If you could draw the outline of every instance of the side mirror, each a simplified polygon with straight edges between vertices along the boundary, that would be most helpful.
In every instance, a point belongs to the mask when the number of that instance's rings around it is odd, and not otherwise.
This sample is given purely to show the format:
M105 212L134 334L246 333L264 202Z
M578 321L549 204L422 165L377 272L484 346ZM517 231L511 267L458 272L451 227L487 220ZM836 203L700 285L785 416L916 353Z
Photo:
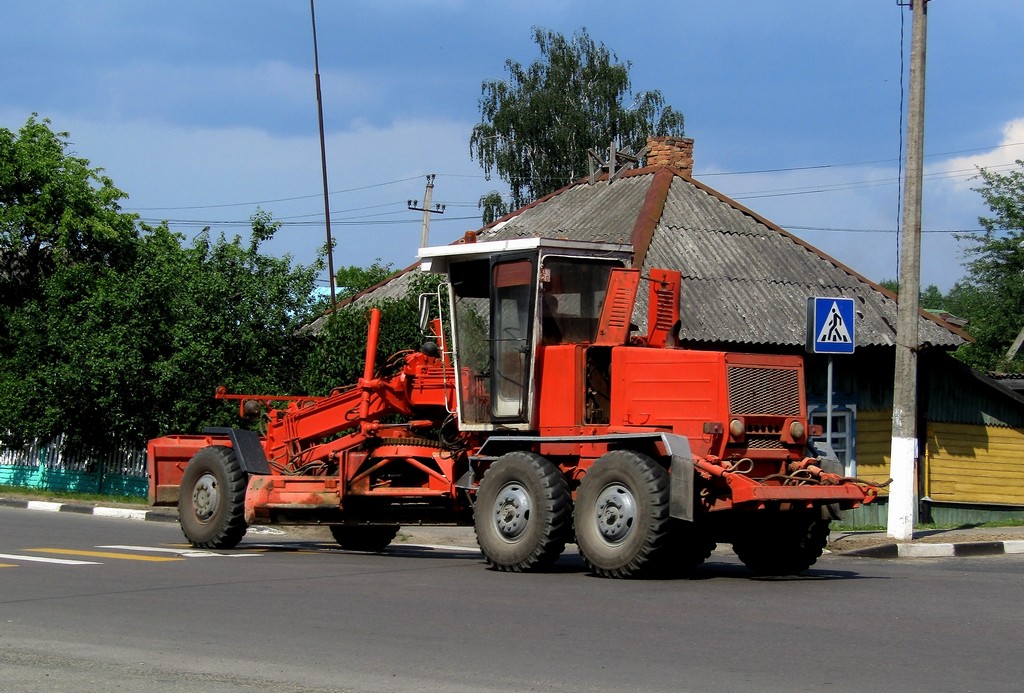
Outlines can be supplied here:
M429 294L419 294L419 328L422 335L430 336L430 306L432 296Z

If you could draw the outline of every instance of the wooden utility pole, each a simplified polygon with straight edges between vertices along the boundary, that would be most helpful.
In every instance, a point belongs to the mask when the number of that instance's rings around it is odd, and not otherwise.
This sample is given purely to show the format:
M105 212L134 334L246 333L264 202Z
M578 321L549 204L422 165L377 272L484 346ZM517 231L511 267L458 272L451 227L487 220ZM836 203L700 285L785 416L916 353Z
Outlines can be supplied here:
M887 535L899 541L912 540L917 496L917 463L919 458L917 420L917 367L920 273L921 212L922 194L927 0L909 0L913 12L906 152L906 168L900 261L892 438L890 464L891 485L889 490Z

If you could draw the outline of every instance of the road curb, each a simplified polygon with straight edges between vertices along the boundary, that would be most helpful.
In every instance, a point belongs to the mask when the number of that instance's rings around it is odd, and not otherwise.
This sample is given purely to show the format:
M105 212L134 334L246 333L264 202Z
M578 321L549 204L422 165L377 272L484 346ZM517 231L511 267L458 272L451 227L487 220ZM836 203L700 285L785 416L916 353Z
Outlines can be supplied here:
M1003 541L967 542L957 543L888 543L875 546L838 552L838 555L880 558L914 558L959 557L1012 554L1024 554L1024 540L1005 540Z
M141 521L168 522L177 522L177 514L173 512L156 510L146 510L130 508L95 506L84 504L0 498L0 507L6 507L51 512L63 512Z

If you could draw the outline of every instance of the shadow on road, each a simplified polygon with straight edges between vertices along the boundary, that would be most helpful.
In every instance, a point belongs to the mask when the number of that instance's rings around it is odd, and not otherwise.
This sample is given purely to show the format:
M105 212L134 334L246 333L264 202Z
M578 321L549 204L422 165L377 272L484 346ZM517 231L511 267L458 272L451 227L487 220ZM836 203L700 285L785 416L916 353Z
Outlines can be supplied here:
M279 542L257 542L240 544L235 551L242 552L289 553L304 553L341 556L350 555L375 555L383 557L428 558L437 560L468 561L485 564L479 550L471 547L432 546L409 544L393 544L380 551L373 552L345 550L332 542L308 541L283 541ZM816 582L846 580L883 579L876 576L863 574L853 570L842 570L825 567L813 567L801 575L778 576L757 576L740 563L726 560L709 560L690 573L660 575L644 579L647 581L705 581L719 579L738 579L765 582ZM548 575L571 574L583 574L594 577L580 555L571 548L552 566L543 572Z

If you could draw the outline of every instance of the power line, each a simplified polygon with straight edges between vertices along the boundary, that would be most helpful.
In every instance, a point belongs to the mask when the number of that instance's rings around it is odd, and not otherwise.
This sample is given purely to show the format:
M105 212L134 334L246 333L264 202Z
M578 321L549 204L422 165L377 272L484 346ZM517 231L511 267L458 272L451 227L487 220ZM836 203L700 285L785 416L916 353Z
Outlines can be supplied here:
M322 193L266 200L236 203L188 206L164 207L141 207L128 209L127 211L174 211L196 209L206 209L249 206L316 198L323 198ZM415 176L396 180L339 190L331 191L330 195L361 191L420 179L423 176Z
M141 222L150 225L157 225L164 222L175 226L188 228L219 227L237 227L250 228L252 223L250 219L238 220L160 219L139 217ZM405 219L384 220L380 219L332 219L332 225L347 226L380 226L419 223L415 220ZM323 219L318 220L280 222L282 228L296 228L307 227L319 229L323 227ZM439 218L438 223L444 223L456 221L474 220L479 221L480 217L476 215L472 216Z
M756 199L766 197L773 197L838 191L894 184L900 182L900 177L888 177L863 181L826 184L809 187L786 188L774 190L743 192L729 195L735 199ZM946 171L938 171L927 174L923 177L930 180L938 180L954 178L969 178L976 174L976 169L955 169ZM1012 168L1016 164L1001 164L986 168L991 171L998 171Z
M693 177L702 178L721 176L728 176L801 171L883 164L900 163L902 158L894 158L841 163L821 164L802 166L727 172L707 172L695 173ZM947 156L999 149L1024 145L1023 141L992 146L935 153L925 155L925 158Z
M857 233L875 233L894 234L898 232L897 228L880 229L838 228L834 227L812 226L779 224L779 226L787 230L817 231L826 232ZM984 233L983 229L922 229L922 233L960 234L979 233Z
M738 171L695 173L695 177L700 178L807 171L892 163L901 161L897 158L837 163ZM203 205L148 207L126 207L124 211L135 212L160 211L177 211L241 207L245 207L318 198L322 198L322 194L314 194L244 202ZM421 179L422 174L410 177L331 191L330 195L344 194L393 185ZM926 155L926 158L985 151L1024 145L1024 141L986 147L948 151ZM439 173L440 177L486 179L485 175ZM454 206L462 205L475 207L476 203L449 203Z
M860 181L826 184L816 186L749 191L729 194L733 199L742 200L824 193L894 184L900 180L899 176ZM150 207L129 209L125 211L179 211L235 207L322 197L321 195L310 195L257 202L199 206L171 207ZM742 172L734 174L753 173L787 172L861 165L879 162L866 162ZM928 174L924 177L931 180L973 176L977 169L954 169L946 171L938 171ZM406 200L337 210L344 213L397 206L403 208L387 214L407 211ZM420 178L420 176L336 191L330 194L349 192L381 187ZM210 224L249 224L249 221L191 220L165 219L169 222L182 222ZM323 212L277 217L277 221L305 218L319 218L322 225ZM477 202L446 202L447 207L479 208ZM987 167L990 171L1005 170L1014 167L1013 162ZM153 221L153 217L146 217L141 220L147 223L158 223L164 219ZM986 151L993 148L987 148L980 150L962 150L948 154L976 151ZM735 175L730 173L705 175ZM1022 143L999 146L1015 146ZM463 217L455 219L465 219L473 217Z

